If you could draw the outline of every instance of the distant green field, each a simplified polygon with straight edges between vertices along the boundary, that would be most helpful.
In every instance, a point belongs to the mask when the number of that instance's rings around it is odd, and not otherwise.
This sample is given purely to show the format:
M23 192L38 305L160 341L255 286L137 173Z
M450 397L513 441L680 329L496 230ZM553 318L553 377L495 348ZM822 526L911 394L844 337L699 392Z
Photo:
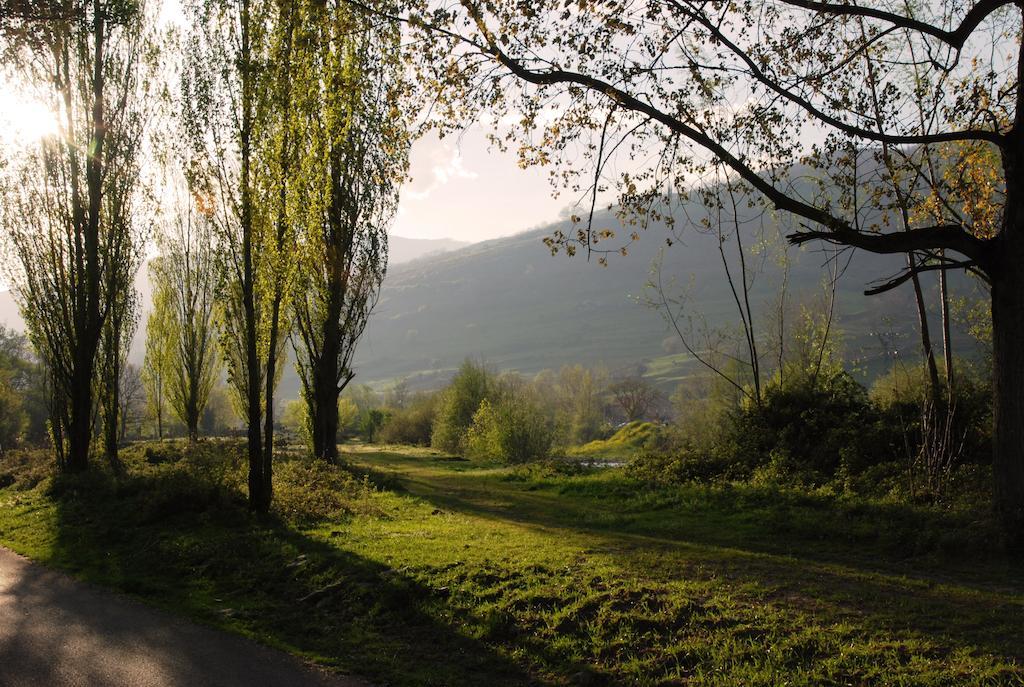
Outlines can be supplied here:
M1019 562L1002 559L988 551L988 530L978 515L745 485L655 487L631 480L620 470L579 471L550 465L516 469L449 458L427 450L351 445L344 448L357 477L337 468L315 467L296 458L278 461L276 513L263 521L245 511L240 471L202 453L177 460L173 451L128 451L128 475L118 481L104 472L54 480L37 458L0 460L0 543L45 563L218 627L247 635L341 671L358 673L385 685L1024 685L1024 579Z

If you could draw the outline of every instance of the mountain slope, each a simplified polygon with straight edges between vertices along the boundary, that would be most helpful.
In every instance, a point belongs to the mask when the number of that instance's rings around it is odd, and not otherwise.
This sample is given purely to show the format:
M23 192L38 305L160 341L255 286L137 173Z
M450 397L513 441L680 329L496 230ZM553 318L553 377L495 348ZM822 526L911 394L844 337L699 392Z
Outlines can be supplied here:
M626 256L612 255L607 268L581 254L574 257L552 256L542 240L557 228L567 229L564 223L510 237L475 244L441 253L425 254L458 242L416 242L407 246L419 258L391 265L379 301L355 358L357 382L384 387L403 377L419 388L440 386L465 357L481 358L494 367L530 373L567 364L604 365L613 371L640 370L667 389L696 368L693 360L678 353L680 347L660 314L642 303L651 263L665 244L663 230L651 228ZM905 359L917 356L916 313L909 284L881 296L865 297L862 292L867 283L896 274L902 266L903 256L880 256L856 252L839 282L837 329L844 333L845 354L870 377L888 365L878 333L883 332L890 355L895 345ZM689 231L683 241L665 249L663 275L673 277L688 290L688 313L718 325L736 322L736 307L726 283L715 236ZM789 299L811 301L823 289L825 255L816 246L790 251ZM752 303L759 327L770 323L772 306L777 300L782 271L769 259L754 284ZM0 293L0 323L22 329L23 325L9 293ZM278 395L283 399L298 397L298 379L289 364ZM130 356L133 363L141 362L145 315ZM144 269L136 283L148 311L149 282ZM930 302L935 300L935 274L923 275ZM622 230L611 215L603 214L596 225ZM960 353L968 353L968 338L958 331L954 337ZM971 286L959 276L951 280L959 296ZM413 240L392 237L392 249ZM399 261L410 252L393 254Z
M679 347L659 313L637 301L644 293L652 260L665 244L659 231L653 228L624 256L612 256L606 268L583 256L551 256L542 239L562 224L480 244L392 269L388 276L381 297L356 357L358 380L377 384L406 376L414 386L437 386L466 356L482 358L495 367L529 373L570 363L604 364L613 370L638 367L667 386L693 369L693 362L680 355L666 355ZM866 284L898 273L904 257L855 252L839 283L837 327L845 333L847 357L860 363L868 374L876 373L885 363L877 332L893 333L905 356L916 356L916 318L910 286L876 297L863 296ZM687 288L691 314L705 317L713 325L736 322L736 308L725 280L716 237L691 231L682 242L665 249L663 275L672 275ZM822 289L826 256L814 246L790 252L789 299L811 301ZM765 325L770 318L771 304L777 302L782 272L768 260L753 286L752 305ZM612 216L604 215L595 226L616 226ZM932 300L933 274L924 279ZM966 288L966 280L956 279L959 288Z
M395 236L389 236L389 265L396 265L462 248L471 244L467 242L444 238L440 239L423 239Z

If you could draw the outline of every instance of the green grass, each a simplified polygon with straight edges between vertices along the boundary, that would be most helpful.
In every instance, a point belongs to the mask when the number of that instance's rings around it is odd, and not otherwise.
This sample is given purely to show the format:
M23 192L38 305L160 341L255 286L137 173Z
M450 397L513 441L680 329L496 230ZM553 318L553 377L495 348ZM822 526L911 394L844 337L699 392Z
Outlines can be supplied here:
M571 447L566 452L569 456L601 461L625 461L631 459L638 451L655 448L663 431L656 423L635 421L624 425L611 436L606 439L598 439L576 447Z
M58 479L16 479L31 466L13 465L14 479L0 479L0 542L45 563L211 624L250 636L344 672L360 673L385 685L620 684L643 685L1024 685L1024 583L1020 563L991 552L988 526L972 515L745 485L653 487L631 480L619 469L563 475L557 467L508 468L452 459L421 449L347 446L347 455L360 477L285 461L278 470L280 511L263 521L246 513L237 473L198 459L152 465L138 452L127 457L128 476L118 481L103 473Z

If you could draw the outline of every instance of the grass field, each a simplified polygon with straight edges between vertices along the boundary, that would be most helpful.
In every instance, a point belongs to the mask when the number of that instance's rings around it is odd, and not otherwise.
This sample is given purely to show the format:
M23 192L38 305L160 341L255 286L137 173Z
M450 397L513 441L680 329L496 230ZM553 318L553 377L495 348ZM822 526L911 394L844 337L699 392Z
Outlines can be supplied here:
M621 470L583 471L540 466L516 469L447 458L424 449L345 446L356 479L335 468L309 468L297 460L279 462L277 514L261 521L246 512L238 466L227 468L203 458L164 461L138 450L127 454L128 475L118 480L105 473L45 479L37 463L0 465L0 543L40 561L211 624L244 634L344 672L360 673L383 685L1024 685L1024 575L1021 564L989 553L987 526L964 514L743 485L654 487L630 480Z

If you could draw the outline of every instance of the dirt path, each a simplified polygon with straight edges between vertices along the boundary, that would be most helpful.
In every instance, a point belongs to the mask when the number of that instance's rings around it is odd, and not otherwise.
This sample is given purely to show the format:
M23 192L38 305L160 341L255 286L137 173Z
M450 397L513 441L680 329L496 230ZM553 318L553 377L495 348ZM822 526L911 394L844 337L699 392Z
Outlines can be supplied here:
M330 675L307 666L291 656L261 646L253 642L179 619L124 597L98 589L32 563L0 547L0 687L169 687L173 686L262 687L369 687L365 681Z

